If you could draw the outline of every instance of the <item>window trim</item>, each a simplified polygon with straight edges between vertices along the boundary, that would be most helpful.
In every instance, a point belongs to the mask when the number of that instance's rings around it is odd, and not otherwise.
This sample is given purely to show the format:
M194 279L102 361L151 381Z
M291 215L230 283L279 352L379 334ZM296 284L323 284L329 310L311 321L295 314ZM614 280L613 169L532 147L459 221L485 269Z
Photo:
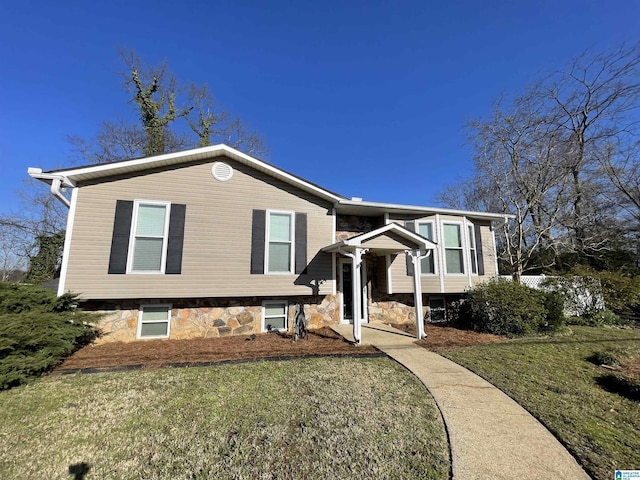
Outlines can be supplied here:
M289 325L289 305L287 300L267 300L262 302L261 323L261 332L267 332L267 318L276 318L273 316L267 317L266 312L266 307L273 305L283 305L284 307L285 325L283 329L275 329L282 332L287 332Z
M165 274L167 253L169 225L170 221L171 202L167 201L147 200L134 200L133 211L131 223L131 229L129 241L129 249L127 257L127 263L126 274ZM134 270L133 266L137 226L139 209L140 205L165 206L165 215L162 250L159 270ZM158 237L146 237L149 238L160 238Z
M464 221L446 220L442 220L442 236L443 254L445 274L453 276L466 276L468 271L466 265L467 259L467 255L465 252L467 245L465 245L466 241L466 235L464 229ZM461 264L463 271L461 272L452 273L448 271L447 258L446 254L448 250L460 250L462 253L462 259ZM445 225L456 225L459 227L461 247L447 247L445 237Z
M136 337L141 340L152 339L164 339L170 337L171 329L172 308L172 304L168 303L163 304L140 304L138 313L137 330ZM142 321L144 309L150 307L167 307L167 320ZM167 322L167 334L165 335L141 336L142 328L143 324L154 323L164 323Z
M467 228L467 250L469 253L469 271L471 275L478 276L478 265L477 244L477 240L475 234L475 226L472 222L468 221L466 222Z
M295 211L275 210L266 210L265 231L265 237L264 274L269 275L292 275L295 271ZM270 250L269 247L270 243L271 214L282 214L287 215L291 218L290 227L290 238L289 243L291 247L290 250L289 271L269 271L269 254ZM273 242L276 243L285 243L283 242Z
M437 237L437 222L434 220L430 220L426 221L416 221L415 232L419 234L420 225L427 224L431 224L432 232L432 236L431 241L435 242ZM433 250L430 256L433 260L434 273L425 273L421 267L421 276L433 277L438 275L438 269L437 254L436 250Z

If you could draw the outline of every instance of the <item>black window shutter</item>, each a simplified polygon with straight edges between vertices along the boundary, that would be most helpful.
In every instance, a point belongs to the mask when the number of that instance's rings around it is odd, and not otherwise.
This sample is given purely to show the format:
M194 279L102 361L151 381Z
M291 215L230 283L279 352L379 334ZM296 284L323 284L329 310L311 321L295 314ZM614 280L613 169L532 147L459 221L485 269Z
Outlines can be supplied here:
M412 260L410 256L405 254L406 260L406 265L407 275L409 276L413 276L414 274L414 268ZM406 221L405 224L405 228L410 231L415 233L415 221Z
M253 210L252 217L252 232L251 255L251 259L250 274L264 274L265 244L266 220L266 210Z
M180 274L181 270L183 251L184 233L185 223L186 205L182 204L172 204L170 214L167 251L165 274Z
M307 213L296 213L295 218L295 273L299 274L303 273L307 266Z
M484 264L482 243L481 228L479 225L474 225L474 231L476 244L477 260L477 267L478 275L484 275L485 273Z
M133 208L133 201L117 200L116 205L112 238L108 270L108 274L126 274L126 269L129 243Z

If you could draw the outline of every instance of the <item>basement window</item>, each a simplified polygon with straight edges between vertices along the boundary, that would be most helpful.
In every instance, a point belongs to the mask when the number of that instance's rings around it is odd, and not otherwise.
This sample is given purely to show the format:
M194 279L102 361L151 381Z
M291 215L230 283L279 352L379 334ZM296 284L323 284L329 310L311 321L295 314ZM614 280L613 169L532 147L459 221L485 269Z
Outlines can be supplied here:
M139 310L138 321L138 325L137 338L143 338L155 339L162 338L168 338L170 333L171 304L158 304L156 305L141 305Z
M269 301L263 303L262 326L263 331L277 330L282 331L287 331L288 326L287 315L288 306L286 301Z

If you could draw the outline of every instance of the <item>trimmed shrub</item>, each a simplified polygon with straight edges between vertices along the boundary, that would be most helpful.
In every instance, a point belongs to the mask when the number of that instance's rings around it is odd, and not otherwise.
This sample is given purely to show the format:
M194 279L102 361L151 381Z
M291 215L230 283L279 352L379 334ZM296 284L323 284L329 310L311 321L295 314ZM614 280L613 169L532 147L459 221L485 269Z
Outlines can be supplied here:
M599 366L601 365L605 365L613 367L620 365L620 359L618 355L612 351L600 351L602 352L597 352L588 357L587 361Z
M538 294L542 294L544 298L543 299L544 305L547 311L546 316L546 321L543 326L543 330L548 331L555 331L562 327L566 322L566 317L564 313L564 303L561 293L550 291L537 291Z
M515 282L502 279L478 285L469 292L467 299L461 309L461 319L472 328L477 331L513 337L556 330L564 324L563 305L561 297L556 293L535 290Z
M96 330L91 324L97 320L97 316L83 312L75 308L76 300L73 295L66 295L59 298L49 291L36 286L0 284L0 390L7 389L25 382L30 378L42 374L63 361L65 357L81 346L87 344L95 338Z

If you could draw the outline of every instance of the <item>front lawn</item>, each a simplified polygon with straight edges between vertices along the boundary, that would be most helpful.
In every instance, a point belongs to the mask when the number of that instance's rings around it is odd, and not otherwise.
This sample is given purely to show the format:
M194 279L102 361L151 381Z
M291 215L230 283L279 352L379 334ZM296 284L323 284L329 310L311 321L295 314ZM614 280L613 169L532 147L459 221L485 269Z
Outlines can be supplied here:
M438 352L477 373L504 391L540 420L567 446L591 476L597 479L611 479L615 469L640 469L640 406L638 402L607 391L598 385L598 378L610 372L586 360L599 352L615 350L640 357L640 329L573 327L573 335L534 339L522 339L509 342L457 348L442 349Z
M52 376L0 393L0 479L71 479L70 473L85 479L242 479L303 478L307 479L386 478L449 478L449 454L444 427L432 397L416 378L388 358L328 358L226 365L214 367L168 369L66 376Z

